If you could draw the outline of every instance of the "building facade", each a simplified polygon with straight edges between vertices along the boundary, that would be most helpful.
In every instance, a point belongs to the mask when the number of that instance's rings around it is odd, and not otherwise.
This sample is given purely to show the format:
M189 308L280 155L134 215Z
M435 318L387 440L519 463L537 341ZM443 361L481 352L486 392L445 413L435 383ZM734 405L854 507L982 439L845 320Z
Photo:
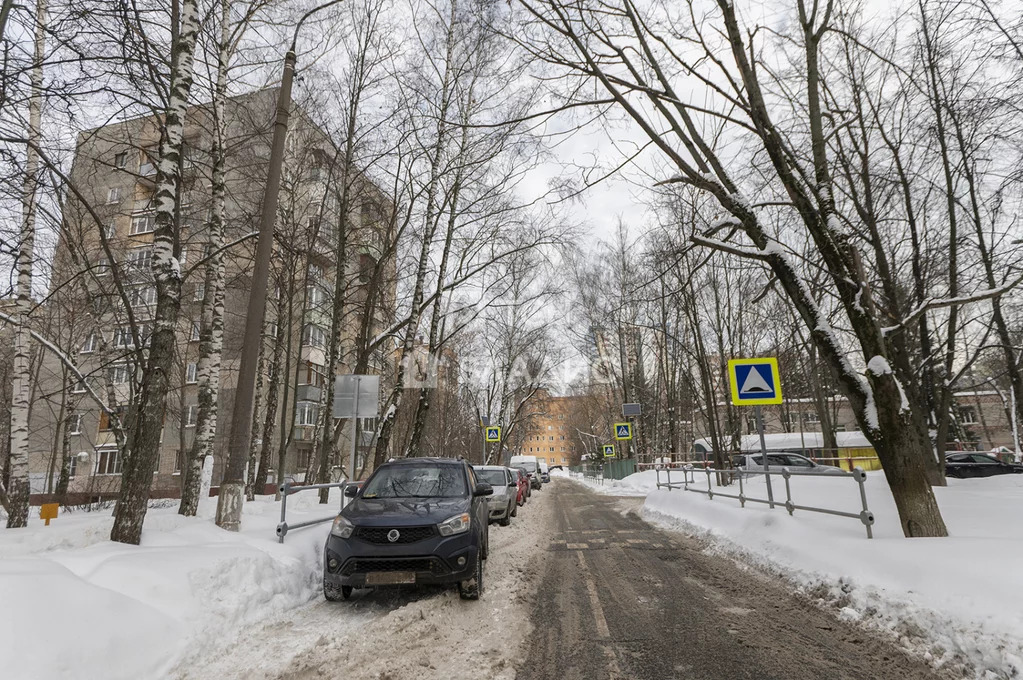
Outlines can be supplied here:
M41 359L30 422L30 468L33 494L51 494L64 459L70 459L69 499L113 498L119 491L124 442L118 440L106 411L128 415L137 399L156 298L151 269L155 216L152 205L160 130L155 118L143 116L81 132L70 176L74 191L64 208L45 315L47 330L57 346L71 356L88 379L84 385L51 352ZM334 378L325 373L337 275L344 276L340 374L351 372L358 363L366 373L390 374L386 352L366 349L365 341L394 319L394 249L385 247L387 217L392 211L385 195L363 176L338 178L331 139L300 110L293 111L288 136L263 344L253 450L272 450L274 477L305 475L312 467L323 399ZM224 466L263 191L267 172L277 91L267 89L229 100L225 108L226 188L223 243L224 331L213 462L213 485L218 485ZM179 495L181 468L195 434L201 308L206 295L205 265L212 253L209 228L214 124L210 107L194 106L187 112L180 203L179 243L174 244L183 278L177 349L153 497ZM346 235L347 262L337 262L339 233ZM342 180L348 188L345 211L339 199ZM335 450L348 452L348 444L341 440Z

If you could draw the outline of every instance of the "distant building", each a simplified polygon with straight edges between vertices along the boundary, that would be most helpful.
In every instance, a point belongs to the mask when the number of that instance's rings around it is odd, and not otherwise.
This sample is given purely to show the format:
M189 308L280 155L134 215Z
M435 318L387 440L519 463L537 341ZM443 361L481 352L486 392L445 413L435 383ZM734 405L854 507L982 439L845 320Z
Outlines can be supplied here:
M534 455L553 466L577 465L585 452L582 441L577 431L579 406L584 397L572 396L553 396L546 390L540 389L526 405L530 415L520 426L512 450L512 455Z

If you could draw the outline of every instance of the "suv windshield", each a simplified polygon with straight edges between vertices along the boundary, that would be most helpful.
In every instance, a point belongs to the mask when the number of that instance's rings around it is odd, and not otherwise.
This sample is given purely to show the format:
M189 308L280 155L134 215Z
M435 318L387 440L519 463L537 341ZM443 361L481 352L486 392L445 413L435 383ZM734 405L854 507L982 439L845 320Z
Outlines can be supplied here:
M460 466L452 465L426 465L420 466L396 465L381 468L366 484L361 496L363 498L445 498L466 496L467 492L463 472Z
M504 486L508 483L506 473L502 470L474 469L479 480L487 483L493 486Z

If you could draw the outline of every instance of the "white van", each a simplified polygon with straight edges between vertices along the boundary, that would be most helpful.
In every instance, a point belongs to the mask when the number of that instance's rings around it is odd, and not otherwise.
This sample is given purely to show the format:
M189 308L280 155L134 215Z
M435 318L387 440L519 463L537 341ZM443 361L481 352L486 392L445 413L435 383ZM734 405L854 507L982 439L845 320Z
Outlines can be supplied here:
M540 466L537 457L532 455L518 455L516 456L511 456L509 463L509 467L516 468L516 467L524 469L529 476L531 489L540 489L542 485L540 477Z

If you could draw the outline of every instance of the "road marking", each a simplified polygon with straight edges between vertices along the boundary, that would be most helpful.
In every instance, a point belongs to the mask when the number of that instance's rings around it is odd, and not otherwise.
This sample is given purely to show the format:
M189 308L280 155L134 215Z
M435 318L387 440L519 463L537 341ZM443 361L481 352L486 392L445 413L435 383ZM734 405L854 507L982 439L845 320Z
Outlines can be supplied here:
M599 598L594 580L585 560L583 552L577 552L580 571L584 579L588 593L595 622L596 630L599 637L610 642L610 632ZM614 649L610 644L603 645L603 650L608 662L608 670L611 678L623 678Z
M566 548L569 550L583 550L588 549L589 546L585 543L567 543Z

